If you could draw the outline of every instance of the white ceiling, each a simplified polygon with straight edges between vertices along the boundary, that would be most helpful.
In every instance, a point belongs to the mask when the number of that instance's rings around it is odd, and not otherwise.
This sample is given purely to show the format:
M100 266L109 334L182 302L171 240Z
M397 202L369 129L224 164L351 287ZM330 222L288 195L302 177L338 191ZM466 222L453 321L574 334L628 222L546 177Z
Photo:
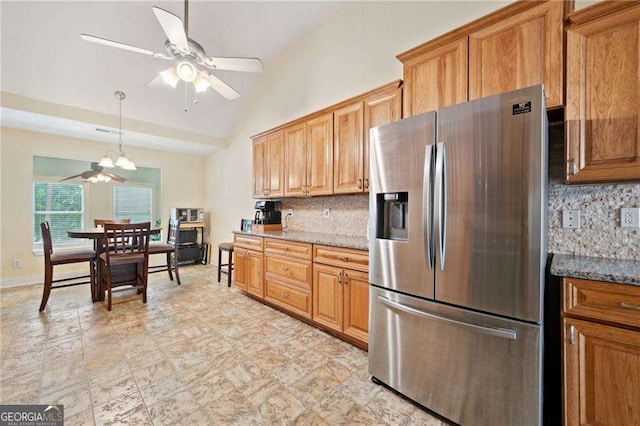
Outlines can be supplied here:
M170 128L172 141L157 142L159 134L151 135L145 140L144 134L136 135L137 145L181 152L179 130L197 134L200 143L208 138L217 140L226 138L256 78L254 74L226 71L211 72L241 93L241 98L230 102L211 89L198 96L198 104L193 104L193 90L189 90L188 112L184 112L185 96L183 87L144 87L159 71L167 68L167 61L81 40L80 34L85 33L163 53L166 37L152 11L151 6L158 6L183 18L185 4L181 1L67 1L59 2L7 1L0 2L1 24L1 88L4 92L49 103L48 111L57 110L51 104L67 106L76 111L86 110L114 116L112 126L117 128L118 102L112 94L117 90L125 91L127 97L123 102L123 118ZM201 44L209 56L244 56L260 58L268 69L270 59L343 6L342 2L203 1L191 0L189 4L189 37ZM100 123L73 123L75 118L68 115L44 118L33 109L29 111L3 102L2 125L104 141L105 135L96 135L95 128L109 126L104 120ZM185 152L199 152L193 145L194 138L185 137ZM128 128L123 124L125 142ZM31 100L16 105L34 104Z

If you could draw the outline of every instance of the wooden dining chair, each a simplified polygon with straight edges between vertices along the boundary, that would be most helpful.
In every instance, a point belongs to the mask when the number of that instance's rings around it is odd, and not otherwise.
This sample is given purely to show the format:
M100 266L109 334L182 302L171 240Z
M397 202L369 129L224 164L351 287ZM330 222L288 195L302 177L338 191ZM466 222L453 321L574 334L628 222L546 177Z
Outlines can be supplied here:
M113 287L132 286L143 295L143 303L147 302L148 259L149 251L150 222L129 224L109 223L104 223L104 238L105 250L99 256L103 271L105 275L104 279L108 296L107 309L111 311ZM127 268L135 268L135 274L131 271L126 271ZM115 291L128 290L131 288L123 288ZM127 241L135 242L130 245Z
M169 277L173 282L173 274L175 274L177 284L181 285L178 268L178 244L180 229L180 220L170 218L166 243L158 242L149 243L149 254L166 254L166 265L149 266L149 273L152 273L168 271Z
M50 227L49 223L45 221L40 224L42 236L45 263L44 266L44 284L42 300L39 310L41 312L44 310L52 289L60 288L91 283L91 293L93 303L96 299L96 291L95 262L96 252L90 249L70 250L57 253L53 253ZM89 262L89 275L74 276L62 279L53 280L53 267L57 265L77 263L82 263ZM71 282L67 284L53 286L54 283Z
M127 224L131 223L129 218L124 218L126 219L94 219L94 225L97 229L99 227L103 227L105 223L112 223Z

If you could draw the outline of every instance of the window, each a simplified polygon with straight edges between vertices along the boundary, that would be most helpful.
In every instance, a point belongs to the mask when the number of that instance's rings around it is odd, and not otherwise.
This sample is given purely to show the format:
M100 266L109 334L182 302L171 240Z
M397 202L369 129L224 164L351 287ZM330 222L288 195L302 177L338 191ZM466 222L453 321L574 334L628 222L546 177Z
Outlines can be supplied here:
M40 227L41 222L48 221L50 225L52 241L53 244L76 244L77 240L67 237L67 230L83 228L84 224L84 193L82 184L51 182L36 179L33 183L33 238L34 248L40 249L42 244L42 237Z
M132 223L144 222L148 221L153 223L153 189L151 186L133 185L118 185L113 185L113 217L117 219L130 218Z

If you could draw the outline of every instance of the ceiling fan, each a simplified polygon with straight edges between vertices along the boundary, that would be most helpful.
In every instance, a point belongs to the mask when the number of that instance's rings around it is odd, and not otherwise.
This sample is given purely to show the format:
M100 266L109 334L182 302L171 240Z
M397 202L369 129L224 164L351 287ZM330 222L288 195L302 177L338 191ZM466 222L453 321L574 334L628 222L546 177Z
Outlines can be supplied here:
M258 58L235 57L208 57L203 47L198 43L188 37L188 0L185 0L184 26L180 17L158 7L152 7L154 13L168 38L165 42L165 47L168 54L156 53L150 50L86 34L81 34L81 38L87 41L147 55L160 59L173 61L175 65L160 72L158 76L146 85L153 84L160 79L175 88L180 79L186 83L192 83L196 92L204 92L210 86L228 100L239 98L239 93L207 70L226 70L259 73L263 70L262 62Z
M76 175L60 180L60 182L71 180L80 177L88 181L93 183L100 182L108 182L112 180L119 182L125 182L124 178L118 175L109 172L105 172L103 168L96 162L91 162L91 170L86 171Z

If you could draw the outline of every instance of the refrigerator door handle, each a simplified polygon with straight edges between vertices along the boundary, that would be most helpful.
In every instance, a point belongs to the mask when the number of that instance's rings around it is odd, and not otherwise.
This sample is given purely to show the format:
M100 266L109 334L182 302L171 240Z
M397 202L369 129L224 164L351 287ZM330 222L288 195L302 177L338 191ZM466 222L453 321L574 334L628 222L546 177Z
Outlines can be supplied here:
M425 148L425 158L423 176L423 217L424 239L424 243L426 251L426 259L429 269L433 269L434 257L434 250L432 210L432 200L433 196L432 189L433 151L434 145L427 145Z
M417 316L443 323L455 326L470 329L485 334L497 337L506 338L512 340L517 340L517 334L514 330L481 326L440 316L422 311L391 300L382 296L378 296L378 300L382 303L386 305L404 312Z
M439 235L438 233L440 252L440 269L444 272L446 249L447 223L447 181L446 158L446 148L444 142L438 142L436 150L436 175L440 179L436 178L436 207L438 214L438 221Z

